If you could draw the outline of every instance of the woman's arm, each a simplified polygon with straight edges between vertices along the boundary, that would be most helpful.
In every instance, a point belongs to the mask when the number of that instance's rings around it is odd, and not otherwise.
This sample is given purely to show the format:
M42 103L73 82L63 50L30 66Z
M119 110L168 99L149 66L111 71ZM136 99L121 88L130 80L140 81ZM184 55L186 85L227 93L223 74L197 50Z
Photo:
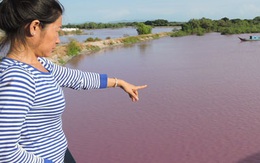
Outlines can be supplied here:
M49 60L45 58L39 58L41 63L46 69L52 73L55 79L61 87L65 87L70 88L77 90L82 90L97 89L106 88L107 84L107 76L106 74L102 74L90 72L86 72L79 70L66 67L55 64Z
M146 86L148 85L136 86L125 81L121 79L113 78L108 78L106 74L101 74L89 72L85 72L64 67L55 64L45 58L40 58L42 59L42 63L47 67L49 66L47 65L51 65L53 73L56 78L57 82L63 87L69 87L77 90L84 89L95 89L104 88L119 87L123 89L126 93L128 93L132 101L138 101L139 99L138 94L138 90L148 87Z
M132 100L134 102L139 100L139 97L138 90L143 89L147 87L147 85L136 86L125 81L121 79L113 78L108 78L107 83L107 87L110 88L115 87L119 87L123 89L126 93L128 93L129 96Z

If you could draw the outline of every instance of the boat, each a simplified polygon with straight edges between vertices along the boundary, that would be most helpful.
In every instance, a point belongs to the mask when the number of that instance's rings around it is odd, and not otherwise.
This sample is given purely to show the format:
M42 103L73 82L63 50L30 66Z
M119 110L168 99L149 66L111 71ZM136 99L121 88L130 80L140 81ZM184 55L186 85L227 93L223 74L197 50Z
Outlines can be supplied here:
M258 36L251 36L249 38L245 38L237 37L242 41L260 41L260 37Z

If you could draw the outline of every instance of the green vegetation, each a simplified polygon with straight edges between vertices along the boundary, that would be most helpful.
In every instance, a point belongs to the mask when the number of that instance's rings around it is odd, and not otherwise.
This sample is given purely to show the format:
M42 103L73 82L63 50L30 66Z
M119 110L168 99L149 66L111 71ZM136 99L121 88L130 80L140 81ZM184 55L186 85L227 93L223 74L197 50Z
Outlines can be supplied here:
M126 26L126 24L124 23L102 23L88 22L90 23L76 24L70 24L70 23L66 25L63 25L63 27L70 28L88 29L96 29L111 28L121 28Z
M152 35L153 39L159 39L160 37L160 35L158 34L154 34L156 35Z
M129 22L111 23L99 23L91 22L80 24L71 24L63 25L63 27L70 28L88 29L95 29L112 28L121 28L131 26L135 26L139 23L144 23L145 25L156 26L178 26L182 24L183 23L175 22L168 22L167 20L161 19L157 19L157 20L141 22Z
M131 44L136 43L140 41L139 37L133 36L129 36L131 37L127 37L122 40L124 44Z
M153 33L152 32L152 27L148 25L146 25L143 23L139 23L136 25L137 29L138 35L149 34Z
M70 56L75 56L79 54L82 50L82 45L81 47L80 43L75 40L72 40L68 43L67 48L67 55Z
M85 42L90 42L101 41L102 39L95 37L97 38L94 38L90 37L86 39Z
M83 34L83 30L67 31L60 30L59 33L60 36L65 35L69 35L74 34L78 35Z
M228 18L223 18L219 20L213 20L205 18L199 19L192 19L186 23L181 24L182 28L180 31L176 32L171 35L172 37L176 37L188 35L193 35L195 34L199 36L206 34L204 33L214 32L218 32L224 35L232 34L251 33L259 33L260 31L260 17L257 17L252 20L248 20L234 19L229 20Z
M180 30L173 30L172 37L178 37L188 35L197 35L201 36L206 33L213 32L218 32L224 35L232 34L251 33L260 33L260 16L253 19L230 19L225 17L219 20L213 20L206 18L196 19L192 19L187 22L170 22L164 19L150 20L142 22L131 22L109 23L96 23L92 22L75 25L76 24L68 24L63 26L69 28L90 29L113 28L121 28L130 26L138 28L137 29L138 34L145 34L149 33L150 28L144 28L144 25L151 27L166 26L180 26L183 28Z
M99 51L101 48L98 46L90 45L86 45L86 50L95 51Z
M63 59L59 59L58 61L60 65L63 65L67 63L63 60Z
M167 20L162 19L158 19L153 21L148 21L144 22L144 24L152 26L173 26L177 24L177 23L174 24L167 21Z
M161 37L160 36L159 34L154 34L150 35L142 35L134 36L126 37L122 39L123 44L127 45L129 44L133 44L139 42L143 40L147 40L148 37L149 39L149 37L153 39L157 39Z

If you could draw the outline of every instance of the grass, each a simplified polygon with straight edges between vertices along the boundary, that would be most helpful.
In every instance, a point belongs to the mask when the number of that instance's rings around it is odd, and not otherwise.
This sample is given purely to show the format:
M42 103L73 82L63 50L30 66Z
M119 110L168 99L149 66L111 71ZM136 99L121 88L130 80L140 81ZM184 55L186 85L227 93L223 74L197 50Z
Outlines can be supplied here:
M90 45L86 45L86 50L95 51L99 51L101 48L98 46Z
M131 44L135 43L140 42L140 38L135 36L130 36L132 37L127 37L122 39L122 40L124 44Z

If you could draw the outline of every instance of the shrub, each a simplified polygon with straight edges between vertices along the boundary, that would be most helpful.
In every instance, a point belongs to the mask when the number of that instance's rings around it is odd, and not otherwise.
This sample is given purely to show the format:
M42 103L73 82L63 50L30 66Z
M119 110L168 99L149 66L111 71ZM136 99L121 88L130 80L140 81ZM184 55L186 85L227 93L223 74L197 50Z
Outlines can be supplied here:
M94 38L90 37L88 38L87 38L85 42L93 42L94 40Z
M143 23L138 23L137 25L137 29L138 35L147 34L151 34L152 32L152 27L148 25L146 25Z
M82 48L80 44L80 43L75 40L72 40L68 43L67 48L67 55L70 56L75 56L81 52Z
M86 39L85 42L90 42L101 41L102 39L95 37L97 38L94 38L90 37Z

